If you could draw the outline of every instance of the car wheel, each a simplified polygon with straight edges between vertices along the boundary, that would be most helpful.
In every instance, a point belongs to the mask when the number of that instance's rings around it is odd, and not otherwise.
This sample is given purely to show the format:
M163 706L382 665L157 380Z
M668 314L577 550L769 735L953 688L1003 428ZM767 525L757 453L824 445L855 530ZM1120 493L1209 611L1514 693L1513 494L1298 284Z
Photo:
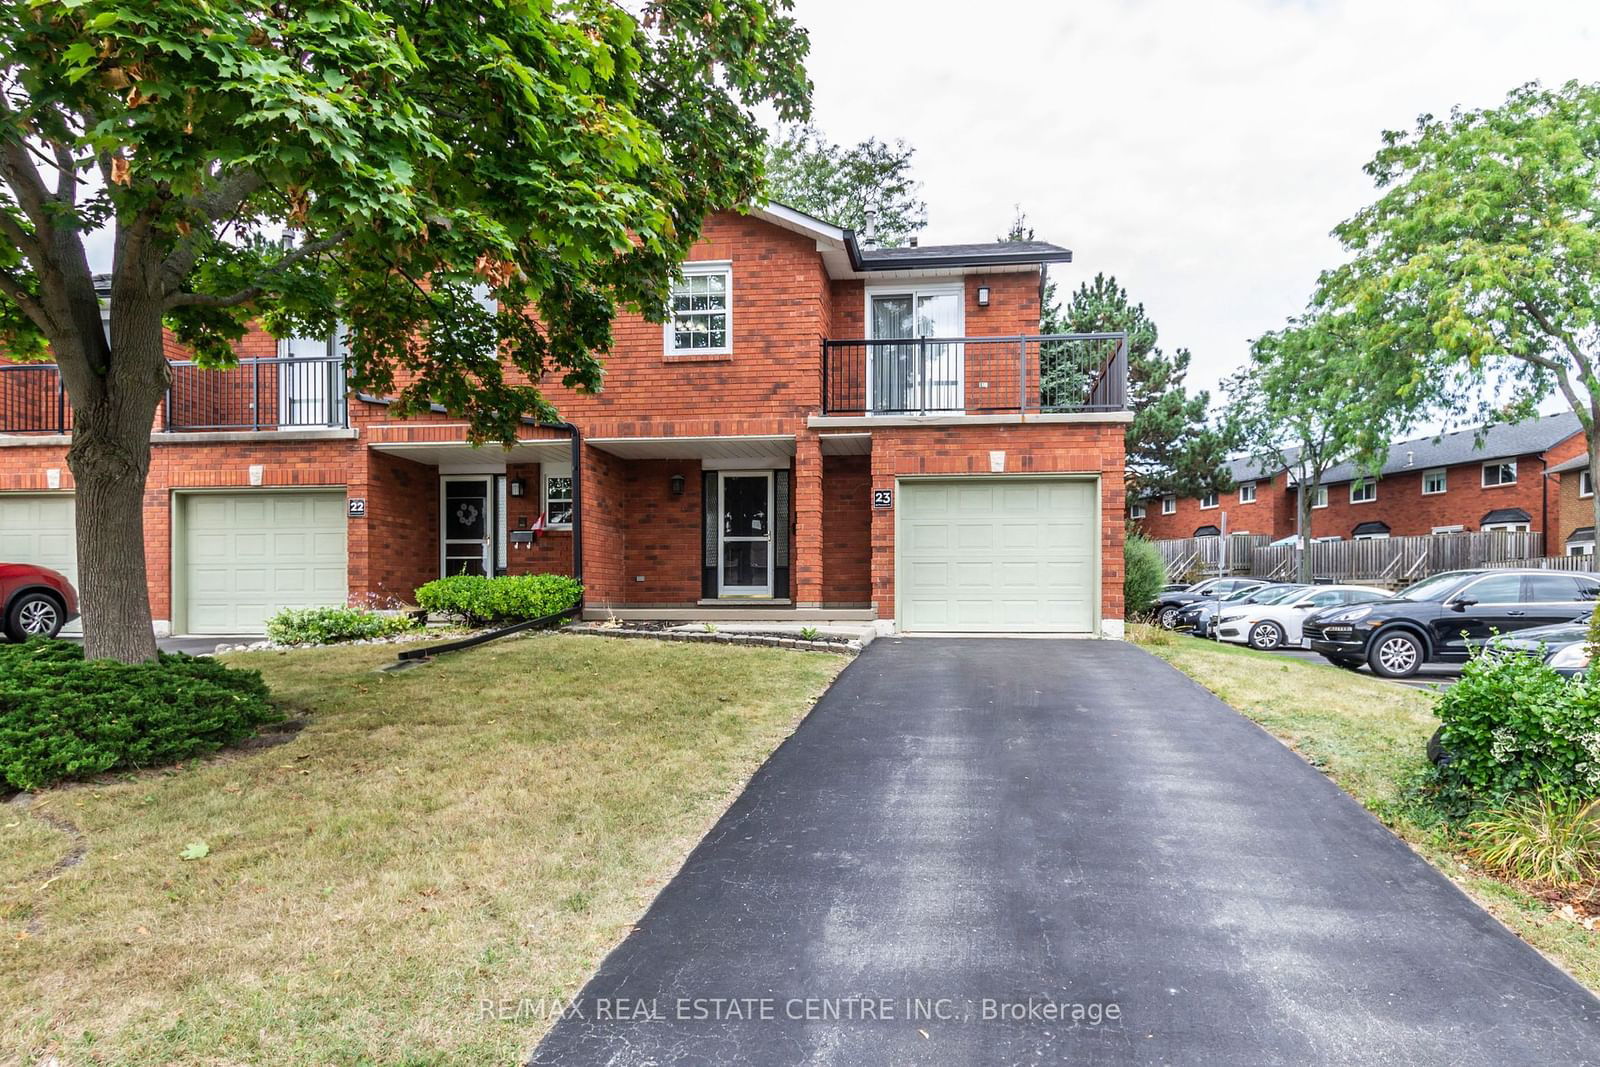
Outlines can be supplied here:
M1248 636L1248 643L1252 648L1263 651L1270 651L1282 647L1285 637L1283 630L1278 624L1270 621L1262 621L1252 627Z
M48 593L33 592L20 595L12 604L6 615L5 632L12 641L23 641L36 636L55 637L65 623L65 612L59 601Z
M1385 678L1398 678L1409 677L1417 673L1424 661L1424 651L1421 641L1413 635L1400 630L1381 635L1373 642L1367 661L1375 673Z
M1180 610L1174 606L1168 606L1162 608L1158 614L1158 620L1159 624L1162 628L1170 630L1175 628Z

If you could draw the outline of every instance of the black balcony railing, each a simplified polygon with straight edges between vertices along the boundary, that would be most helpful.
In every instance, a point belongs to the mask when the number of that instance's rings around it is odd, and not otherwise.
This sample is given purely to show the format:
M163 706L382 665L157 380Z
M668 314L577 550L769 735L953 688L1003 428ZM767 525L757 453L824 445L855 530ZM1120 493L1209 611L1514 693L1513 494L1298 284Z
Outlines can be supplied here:
M344 363L340 357L242 360L236 367L218 370L205 369L190 361L170 362L171 383L157 416L156 428L165 432L339 428L347 426L347 394ZM72 411L55 364L0 365L0 433L71 433Z
M1123 333L995 337L929 338L881 340L831 340L823 342L823 413L829 415L984 414L1092 412L1118 412L1127 408L1127 342Z

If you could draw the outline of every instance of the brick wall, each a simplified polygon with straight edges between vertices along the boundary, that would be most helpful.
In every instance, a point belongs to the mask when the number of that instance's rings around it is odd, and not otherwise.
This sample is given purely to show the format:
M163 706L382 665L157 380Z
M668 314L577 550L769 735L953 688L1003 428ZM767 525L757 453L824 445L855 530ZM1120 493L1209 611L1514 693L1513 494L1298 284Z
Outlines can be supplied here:
M391 598L414 604L414 589L440 575L438 468L367 449L366 482L352 486L351 496L366 494L367 515L349 522L351 549L351 589L357 594L371 594L385 607Z
M625 567L623 601L655 605L693 603L700 599L702 588L702 517L703 478L698 460L639 460L628 462L626 476ZM670 486L673 474L684 478L684 493L673 496Z
M627 514L626 481L626 461L586 445L583 452L581 494L585 595L591 606L626 603L625 556Z
M871 537L872 517L870 494L872 479L871 456L822 456L821 519L821 543L822 603L829 605L861 605L872 601Z
M1276 539L1294 531L1296 499L1294 491L1288 487L1287 475L1281 473L1273 477L1256 480L1256 502L1245 504L1240 502L1238 488L1219 493L1218 508L1201 509L1198 498L1177 498L1175 515L1162 515L1160 497L1145 501L1146 516L1133 524L1149 539L1180 539L1193 537L1197 528L1208 525L1221 527L1222 515L1226 511L1229 532L1268 535Z
M898 476L939 474L991 474L990 450L1005 450L1005 474L1083 473L1101 476L1101 619L1122 619L1123 545L1124 537L1123 428L1121 424L1066 423L1007 426L889 427L874 430L871 472L871 487L893 489ZM894 511L872 511L872 597L882 618L894 613Z
M1546 540L1545 555L1562 555L1566 553L1566 541L1576 529L1595 526L1593 496L1580 496L1581 470L1571 470L1551 477L1556 482L1554 511L1557 517L1553 537Z

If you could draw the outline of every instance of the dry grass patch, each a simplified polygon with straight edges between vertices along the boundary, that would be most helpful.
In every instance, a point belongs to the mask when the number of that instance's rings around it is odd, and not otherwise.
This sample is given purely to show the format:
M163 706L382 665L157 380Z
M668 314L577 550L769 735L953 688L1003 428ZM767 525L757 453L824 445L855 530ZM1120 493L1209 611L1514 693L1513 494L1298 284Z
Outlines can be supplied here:
M1587 929L1541 900L1464 862L1460 841L1422 801L1418 791L1429 773L1424 746L1439 722L1432 713L1432 694L1335 667L1174 634L1147 626L1133 626L1130 638L1188 675L1285 742L1323 771L1514 931L1594 991L1600 992L1600 929Z
M544 1024L481 1019L480 1002L570 996L844 663L838 656L544 634L493 644L396 676L372 673L393 651L371 647L241 655L229 661L263 670L279 704L310 724L287 744L162 772L42 793L34 813L6 807L0 839L0 915L7 937L0 963L0 1051L30 1063L53 1051L65 1063L510 1063L528 1054ZM43 812L72 821L89 843L84 861L46 881L36 875L70 847L67 836L39 819ZM204 859L179 858L194 841L210 849Z

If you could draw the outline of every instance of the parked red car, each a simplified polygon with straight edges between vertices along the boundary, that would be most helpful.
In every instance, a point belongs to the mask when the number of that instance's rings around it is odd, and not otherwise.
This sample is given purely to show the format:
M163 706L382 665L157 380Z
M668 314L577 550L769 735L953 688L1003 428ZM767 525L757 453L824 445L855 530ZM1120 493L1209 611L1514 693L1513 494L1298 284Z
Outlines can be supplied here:
M78 596L73 586L62 574L44 567L15 563L0 563L0 605L4 606L0 618L6 635L13 641L21 641L33 636L55 636L65 624L78 616Z

